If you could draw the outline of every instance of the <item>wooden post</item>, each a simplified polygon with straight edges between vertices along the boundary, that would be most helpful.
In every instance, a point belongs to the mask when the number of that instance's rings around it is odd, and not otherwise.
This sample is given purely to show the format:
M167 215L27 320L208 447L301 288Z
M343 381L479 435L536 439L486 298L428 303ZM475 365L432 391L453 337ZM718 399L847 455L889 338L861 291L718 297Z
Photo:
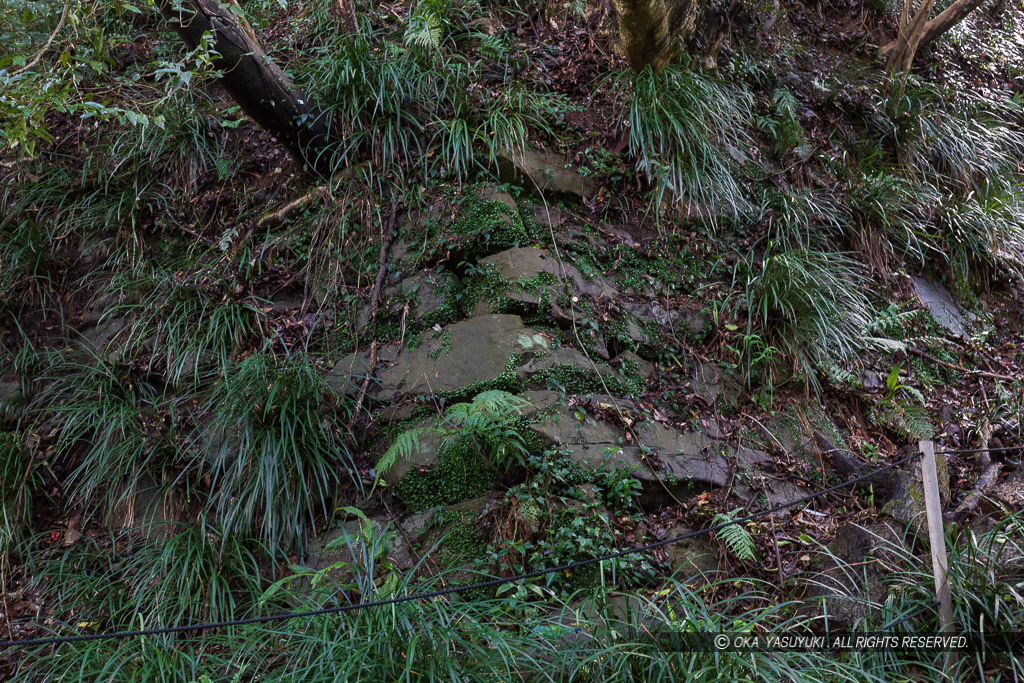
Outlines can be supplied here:
M933 443L929 440L919 442L919 449L922 454L922 477L936 594L939 605L939 612L942 631L946 633L953 633L954 629L950 587L948 577L948 567L936 462ZM946 664L953 665L957 660L957 653L951 652Z

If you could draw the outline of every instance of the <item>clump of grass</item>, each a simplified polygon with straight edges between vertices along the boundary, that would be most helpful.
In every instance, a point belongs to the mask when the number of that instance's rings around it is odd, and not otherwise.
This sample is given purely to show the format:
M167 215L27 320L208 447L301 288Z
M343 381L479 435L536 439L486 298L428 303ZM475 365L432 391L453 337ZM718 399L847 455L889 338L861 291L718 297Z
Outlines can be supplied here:
M866 293L867 278L862 265L847 254L819 249L795 248L773 253L770 248L759 258L751 257L742 269L746 272L742 302L748 318L745 341L759 340L762 345L746 344L740 351L749 368L750 354L758 349L772 348L778 351L780 360L785 359L812 378L817 367L843 366L856 358L860 352L873 346L899 348L898 343L871 336L869 332L875 317ZM774 357L764 357L770 364L776 362Z
M0 295L3 299L5 308L18 299L16 292L27 290L39 293L50 291L60 280L60 257L49 231L41 228L31 217L16 221L13 215L0 224ZM0 207L4 207L4 201L0 199Z
M263 316L255 300L235 297L231 282L225 281L214 287L203 288L184 281L178 283L167 273L158 278L158 285L138 303L118 307L124 312L138 311L139 315L132 324L123 344L123 353L130 357L144 353L149 356L148 366L150 371L158 370L171 385L198 386L212 376L225 374L244 341L258 333Z
M978 189L987 180L1019 172L1019 160L1024 154L1024 132L1008 122L1019 119L1019 114L1002 103L969 99L956 105L946 101L910 105L918 128L916 142L905 150L907 166L916 170L921 176L937 185L950 185L967 190Z
M848 219L837 196L829 192L792 189L788 191L767 190L763 192L756 222L766 226L769 239L784 249L809 249L820 247L828 238L840 236L847 224Z
M745 92L709 77L681 67L670 66L656 72L648 68L635 75L624 74L619 77L617 87L631 87L632 97L622 123L628 129L630 153L637 159L637 167L654 185L654 201L658 206L668 197L690 201L701 214L706 213L713 206L736 215L745 204L742 189L734 171L735 164L723 146L738 154L744 143L743 127L750 118L750 98ZM632 79L628 86L621 81Z
M327 515L343 469L357 486L359 482L344 431L335 423L337 413L327 410L321 398L330 393L308 356L281 358L268 351L258 352L222 371L211 391L203 393L191 384L181 396L166 396L161 382L133 366L90 351L60 354L46 374L52 383L38 399L43 421L56 429L58 458L73 465L69 480L78 499L96 503L100 509L113 514L139 490L154 481L161 496L176 487L201 500L228 538L237 535L256 535L275 549L300 543L317 515Z
M829 579L806 577L810 582L822 586L835 602L857 607L850 614L861 614L853 620L855 629L871 630L925 607L932 607L931 611L899 626L899 632L929 633L938 630L932 569L928 553L920 553L913 526L902 530L891 526L887 529L875 526L859 531L870 537L873 548L867 564L859 560L851 565L824 547L819 554L832 569ZM958 633L986 634L993 646L1011 624L1019 624L1024 617L1024 602L1016 588L1024 578L1024 518L1020 512L1004 516L993 524L977 523L970 528L948 527L945 543L949 551L949 579L953 604L954 630ZM846 660L859 664L866 671L884 671L887 666L912 664L926 670L933 669L954 680L965 680L982 671L986 672L985 678L1020 678L1024 671L1018 656L990 649L962 654L955 669L942 669L948 665L943 652L851 653ZM865 566L872 566L883 579L885 594L871 594L865 580Z
M19 540L30 513L33 489L39 484L40 476L25 447L23 437L17 432L0 431L0 571L6 572L9 552Z
M999 274L1015 276L1022 274L1021 229L1021 159L1024 154L1024 135L1020 129L1020 108L1001 94L985 96L976 93L946 92L925 85L907 90L903 95L875 104L866 117L869 131L879 135L881 144L873 157L890 150L904 178L873 171L851 181L854 215L865 225L879 226L893 253L913 253L922 260L938 254L948 261L953 281L966 292L970 285L984 284Z
M85 535L68 548L45 550L30 557L34 588L48 595L49 628L58 634L173 626L212 620L228 620L251 615L265 583L260 570L266 552L254 541L239 538L221 539L219 531L201 519L195 526L182 525L170 538L139 541L126 534L103 536ZM179 642L195 633L170 634L139 639L98 641L77 647L60 646L37 661L31 652L22 662L22 673L40 681L50 676L86 677L107 680L197 680L205 673L218 680L230 661L218 652L239 637L236 628L202 632L202 641L182 647Z
M156 482L176 479L179 462L173 440L173 426L165 423L166 400L160 389L127 365L84 347L62 352L52 356L44 377L51 382L35 401L42 420L57 431L57 458L73 465L68 481L74 486L76 497L113 513L136 490L144 479L151 476Z
M318 514L327 516L343 470L357 487L361 484L338 417L324 410L322 397L330 391L307 356L281 358L266 350L251 355L221 379L203 401L203 427L191 445L201 455L212 482L208 506L226 535L254 534L272 546L293 546L302 540Z
M1019 187L1003 187L991 182L966 197L947 196L941 197L936 210L939 240L943 252L948 260L954 284L959 288L961 294L989 281L998 273L1024 278L1024 191Z
M90 625L95 628L161 627L233 619L250 614L264 585L260 570L268 553L257 541L243 537L226 537L202 516L195 525L169 524L172 533L160 537L136 538L124 532L96 536L86 533L70 547L45 551L32 562L36 585L52 597L52 611L57 618L83 616L102 621Z
M868 255L873 265L882 273L887 273L891 262L911 258L922 263L941 254L931 223L934 209L938 201L934 188L925 183L912 182L901 176L881 171L860 174L850 180L846 195L849 202L851 215L850 229L860 250Z
M750 580L741 594L734 594L735 580L696 585L680 579L668 579L644 594L618 593L604 583L561 600L538 582L504 585L491 597L454 596L443 600L415 600L386 606L209 632L186 646L175 636L65 644L57 650L28 650L17 673L45 680L48 676L93 674L106 680L138 680L142 675L178 679L206 675L214 680L256 675L266 681L407 680L515 678L527 673L540 680L649 681L699 680L890 681L892 671L909 668L962 680L975 671L1022 675L1017 657L989 652L962 656L955 669L942 669L946 653L921 651L810 652L710 652L712 635L724 632L749 635L821 633L824 617L807 615L801 602L777 602L774 586ZM104 612L138 620L137 604L157 607L146 593L156 573L158 587L208 585L212 579L187 583L187 571L207 578L215 567L227 572L226 584L246 599L229 613L238 617L252 601L275 611L287 603L295 612L402 596L455 584L451 574L417 582L415 570L398 575L387 560L395 534L363 523L356 539L345 540L350 555L318 571L300 567L262 593L249 555L232 550L210 560L216 549L199 538L210 529L187 531L173 551L157 553L167 561L151 573L143 565L145 553L84 542L36 571L65 596L60 609L75 607L74 621L88 623ZM951 541L950 576L957 630L995 632L1022 620L1024 605L1015 591L1023 553L1020 514L1001 521L993 530ZM886 558L888 594L865 601L859 591L863 566L841 566L837 578L848 583L848 599L870 605L857 627L868 633L934 602L929 557L912 550L910 537L875 534ZM930 633L936 629L935 617L926 612L899 625L898 633ZM708 652L682 646L703 642ZM140 620L163 623L155 612Z

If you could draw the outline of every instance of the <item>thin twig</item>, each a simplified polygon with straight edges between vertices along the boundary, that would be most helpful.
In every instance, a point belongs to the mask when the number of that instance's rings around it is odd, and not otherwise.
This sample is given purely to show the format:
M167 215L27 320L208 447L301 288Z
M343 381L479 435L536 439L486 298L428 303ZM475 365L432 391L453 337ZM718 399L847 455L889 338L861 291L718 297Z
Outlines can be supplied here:
M381 234L381 245L378 266L378 270L371 296L368 324L370 327L374 324L380 300L381 292L386 275L387 260L393 236L396 211L393 205L388 220L382 225ZM349 422L349 430L353 427L358 418L360 410L365 399L377 360L377 340L371 342L369 365L360 392Z
M25 66L13 72L12 75L18 75L26 71L36 65L49 50L63 26L66 20L70 8L71 0L65 0L62 12L57 25L42 48L36 54Z
M981 377L1006 381L1011 382L1016 382L1019 378L985 371L968 369L949 362L943 361L917 349L910 349L910 352L928 361L945 367Z

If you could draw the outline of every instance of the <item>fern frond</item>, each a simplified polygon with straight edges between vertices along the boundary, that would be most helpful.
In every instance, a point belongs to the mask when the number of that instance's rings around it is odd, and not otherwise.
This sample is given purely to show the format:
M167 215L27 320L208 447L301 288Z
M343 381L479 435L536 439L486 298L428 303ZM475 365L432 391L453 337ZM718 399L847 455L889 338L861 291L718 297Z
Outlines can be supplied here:
M723 540L729 550L740 560L746 562L751 562L757 560L757 551L753 537L748 530L739 524L731 524L716 531L716 535ZM718 513L711 523L715 526L734 521L741 509L738 508L728 513Z
M473 410L501 416L507 416L513 413L521 413L521 409L531 405L528 400L505 391L497 390L483 391L475 397L471 404Z
M393 468L399 458L410 459L412 455L420 450L420 435L432 430L428 428L414 428L406 431L399 435L378 462L376 468L378 474L383 474Z

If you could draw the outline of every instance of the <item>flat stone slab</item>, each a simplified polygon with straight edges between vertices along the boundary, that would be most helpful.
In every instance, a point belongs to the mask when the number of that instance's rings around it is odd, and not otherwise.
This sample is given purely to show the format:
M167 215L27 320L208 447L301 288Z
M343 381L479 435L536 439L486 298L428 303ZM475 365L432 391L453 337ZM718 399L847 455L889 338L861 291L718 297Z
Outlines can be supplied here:
M564 260L560 261L547 250L529 247L521 247L506 250L483 259L480 265L493 267L501 278L511 283L535 280L540 274L548 274L557 281L557 285L549 284L542 284L537 287L537 292L512 291L505 294L510 298L536 304L539 300L541 292L552 293L556 296L567 291L572 294L587 294L597 299L615 298L619 293L617 289L603 278L597 277L588 280L576 267ZM558 287L558 291L551 292L553 287Z
M551 340L525 325L518 315L488 314L475 317L444 328L415 349L404 349L399 352L397 343L385 345L378 351L378 364L372 388L374 394L386 398L399 394L430 395L455 391L494 380L507 373L509 377L525 381L558 365L569 365L588 372L605 372L613 374L609 368L592 363L585 355L571 348L556 346ZM368 352L349 354L337 362L327 381L337 392L351 394L370 370Z
M937 323L954 335L966 336L969 334L969 329L966 321L955 301L950 293L945 287L926 278L915 276L911 277L918 299L929 311Z
M503 182L519 182L533 187L542 194L549 195L573 196L583 199L592 198L597 192L597 182L584 176L572 167L562 155L538 150L527 149L520 151L503 151L498 153L497 158L499 173Z
M731 446L698 431L684 432L657 424L643 423L634 427L635 441L619 427L578 410L566 407L555 407L552 414L530 427L550 444L567 446L570 458L582 465L598 468L608 465L620 469L629 468L643 487L645 503L662 503L670 501L672 496L685 495L694 488L727 486L731 480L735 464L741 470L751 469L759 463L771 459L766 453L748 448Z

